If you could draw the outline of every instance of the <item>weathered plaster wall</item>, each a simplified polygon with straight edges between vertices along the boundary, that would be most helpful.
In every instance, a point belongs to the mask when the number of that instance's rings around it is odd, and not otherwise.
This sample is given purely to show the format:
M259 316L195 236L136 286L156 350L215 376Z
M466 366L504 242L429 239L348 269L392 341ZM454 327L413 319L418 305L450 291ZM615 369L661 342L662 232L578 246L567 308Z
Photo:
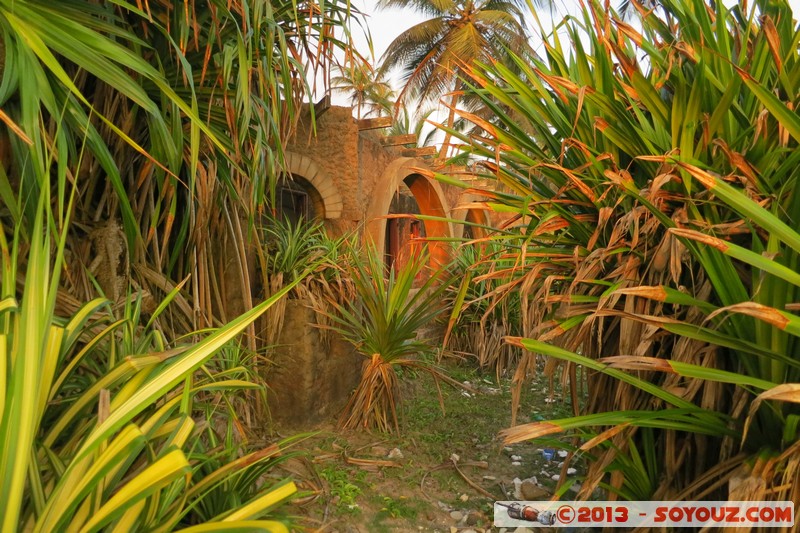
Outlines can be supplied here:
M404 158L401 154L403 147L386 147L381 141L383 134L381 130L360 130L350 108L331 107L318 117L315 135L311 135L309 124L302 124L287 150L292 154L296 154L314 162L315 167L311 172L320 172L332 181L341 200L341 215L336 219L326 221L326 225L337 233L358 227L373 220L376 214L369 210L376 198L393 194L397 179L393 176L387 176L387 169L401 159L409 162L402 167L395 165L398 170L408 176L408 166L428 167L427 160ZM437 193L444 195L444 202L450 216L449 207L456 205L460 189L441 185L436 183ZM302 176L311 181L314 176ZM455 229L451 227L447 230L452 233Z
M339 415L360 378L360 370L363 357L357 354L351 345L336 335L329 335L330 345L324 343L319 329L313 326L317 321L315 313L309 306L309 302L301 300L288 300L283 327L276 347L272 350L271 365L265 376L268 385L267 400L273 420L285 426L313 424Z
M358 228L361 236L376 243L382 251L386 226L384 216L388 214L392 198L398 186L405 183L413 194L423 213L463 220L466 211L453 211L451 207L463 204L466 198L462 189L444 185L413 172L415 168L428 168L429 160L401 156L402 148L385 147L381 140L384 134L379 130L361 131L349 108L331 107L317 118L316 136L312 136L308 125L301 126L288 150L292 159L290 170L310 181L325 201L325 211L337 215L324 223L334 235ZM360 358L348 344L336 337L328 348L321 343L318 330L311 325L316 321L313 312L295 301L289 301L280 341L281 346L275 350L274 365L268 375L270 405L275 418L285 423L313 422L337 413L345 404L360 375ZM461 226L444 222L424 221L427 236L461 236ZM432 263L442 264L447 261L450 250L449 244L430 244Z
M359 174L359 130L350 108L332 107L317 118L316 136L311 136L309 124L302 124L287 150L291 153L297 153L309 158L317 165L320 171L333 180L342 203L340 218L326 221L326 225L336 234L356 228L362 218L363 188Z

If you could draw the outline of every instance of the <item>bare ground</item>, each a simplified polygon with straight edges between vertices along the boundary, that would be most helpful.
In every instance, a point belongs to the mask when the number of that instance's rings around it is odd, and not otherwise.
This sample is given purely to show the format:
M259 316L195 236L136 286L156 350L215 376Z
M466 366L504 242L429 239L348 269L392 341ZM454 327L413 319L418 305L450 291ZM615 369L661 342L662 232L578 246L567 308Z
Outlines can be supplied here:
M560 489L568 494L570 484L580 482L581 464L563 465L559 455L548 461L542 451L549 443L530 442L504 447L496 434L511 423L511 397L509 380L481 374L472 369L452 364L446 368L447 373L470 388L472 392L441 385L441 392L445 410L443 415L436 386L429 375L404 375L400 433L389 435L371 432L336 431L335 421L306 430L314 433L293 448L300 454L280 465L308 494L290 510L299 517L298 524L317 531L347 533L492 531L492 505L495 500L516 499L514 479L525 480L523 500L546 500L556 490L554 475L564 476L567 465L578 470L565 478L568 483ZM535 376L524 388L518 423L569 416L571 412L568 398L561 396L559 387L543 376Z

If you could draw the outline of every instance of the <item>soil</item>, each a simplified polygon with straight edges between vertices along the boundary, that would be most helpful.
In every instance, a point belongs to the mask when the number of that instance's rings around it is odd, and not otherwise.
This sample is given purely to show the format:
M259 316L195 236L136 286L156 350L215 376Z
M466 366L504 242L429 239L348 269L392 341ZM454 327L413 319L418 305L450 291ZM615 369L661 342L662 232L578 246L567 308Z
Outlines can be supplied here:
M569 443L554 441L531 441L504 447L497 433L511 424L511 381L451 363L445 372L465 385L463 390L440 384L443 413L436 384L431 376L424 374L402 376L403 388L399 434L385 434L363 431L337 431L334 421L307 430L312 433L293 447L297 455L280 464L284 474L292 475L307 496L297 501L291 511L299 516L298 524L318 531L343 533L499 531L492 527L493 501L498 500L548 500L556 490L567 500L571 491L578 488L583 468L578 460L565 465L556 448L567 449ZM562 418L572 414L569 398L545 376L537 375L524 386L517 423ZM525 498L515 493L515 479L525 482ZM565 478L560 487L553 478L557 474ZM550 461L545 456L544 449L555 454ZM576 468L569 475L565 475L567 467Z

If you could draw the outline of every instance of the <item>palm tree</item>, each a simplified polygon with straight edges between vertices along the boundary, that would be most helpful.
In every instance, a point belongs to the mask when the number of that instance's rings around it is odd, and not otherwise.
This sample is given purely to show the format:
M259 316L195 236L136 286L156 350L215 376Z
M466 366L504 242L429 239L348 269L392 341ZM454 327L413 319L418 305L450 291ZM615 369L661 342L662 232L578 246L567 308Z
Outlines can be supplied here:
M430 129L423 137L423 132L428 120L435 110L434 108L415 113L410 112L407 108L403 107L395 117L394 123L386 132L387 136L392 136L408 134L414 134L417 139L417 146L433 146L436 128Z
M364 59L354 59L345 66L338 67L340 74L330 80L332 88L349 95L350 103L357 111L357 118L362 118L362 111L366 104L368 108L364 116L374 113L379 115L385 111L391 109L394 92L388 83L383 80L381 75Z
M431 18L410 28L397 37L389 46L381 60L380 72L384 73L401 66L405 84L398 96L396 107L407 105L410 99L416 99L421 107L450 92L450 114L447 125L453 126L456 108L464 85L460 78L461 73L476 62L506 61L509 51L519 53L528 48L527 34L523 21L524 8L531 5L525 0L379 0L379 8L409 7ZM450 137L447 133L439 157L446 155Z

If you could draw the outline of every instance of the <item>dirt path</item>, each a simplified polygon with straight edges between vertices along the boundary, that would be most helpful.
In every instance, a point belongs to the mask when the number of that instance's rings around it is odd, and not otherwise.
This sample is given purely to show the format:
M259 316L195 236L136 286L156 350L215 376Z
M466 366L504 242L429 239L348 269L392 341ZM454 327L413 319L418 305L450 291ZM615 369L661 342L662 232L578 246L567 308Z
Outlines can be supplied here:
M495 500L515 499L515 480L524 482L521 488L523 500L548 499L557 484L552 478L561 471L558 453L549 462L542 453L543 444L525 443L503 448L496 433L510 424L510 383L504 379L498 384L493 376L480 376L473 370L450 366L448 373L475 391L471 393L442 386L445 415L441 410L436 385L428 375L404 376L401 435L388 435L365 432L337 432L333 426L310 428L319 433L297 445L308 454L290 460L281 467L302 481L301 488L317 493L295 509L311 527L328 532L348 533L489 531L492 520L492 505ZM518 423L569 416L570 406L559 394L551 398L547 380L539 377L525 387ZM569 483L576 482L582 472L580 467L567 478Z

